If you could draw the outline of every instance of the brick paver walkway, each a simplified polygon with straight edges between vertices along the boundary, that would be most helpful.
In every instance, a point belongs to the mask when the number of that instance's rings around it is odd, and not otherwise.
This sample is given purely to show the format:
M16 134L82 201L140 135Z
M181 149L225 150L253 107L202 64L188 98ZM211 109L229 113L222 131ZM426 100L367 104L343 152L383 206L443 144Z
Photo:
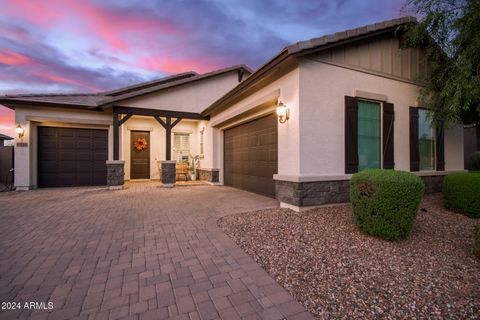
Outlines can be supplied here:
M129 185L129 189L118 191L90 188L44 189L26 192L0 193L0 301L5 308L7 302L21 303L21 309L14 311L0 310L1 319L225 319L312 319L310 315L258 265L217 228L216 221L222 215L260 209L277 205L275 200L226 187L200 186L165 189L151 183ZM53 302L52 310L34 310L25 308L24 302Z

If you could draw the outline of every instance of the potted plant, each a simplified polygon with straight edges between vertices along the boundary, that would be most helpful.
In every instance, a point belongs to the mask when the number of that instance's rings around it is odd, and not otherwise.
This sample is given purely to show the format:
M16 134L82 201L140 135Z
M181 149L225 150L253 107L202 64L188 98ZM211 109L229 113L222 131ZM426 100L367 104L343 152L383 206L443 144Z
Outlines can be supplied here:
M196 179L196 169L197 169L199 165L200 157L199 155L194 156L190 155L191 159L192 159L191 164L190 179L193 181L197 180Z

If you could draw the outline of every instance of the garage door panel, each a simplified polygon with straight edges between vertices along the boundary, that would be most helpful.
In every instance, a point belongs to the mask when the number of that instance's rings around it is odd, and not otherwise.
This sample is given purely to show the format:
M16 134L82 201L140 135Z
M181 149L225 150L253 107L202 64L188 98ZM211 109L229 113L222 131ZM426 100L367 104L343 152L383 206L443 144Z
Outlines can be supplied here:
M89 151L93 149L94 144L93 141L89 140L80 140L76 142L76 146L77 150L80 149L85 149Z
M57 136L64 138L69 138L67 137L73 138L75 135L75 130L79 130L78 129L68 128L57 128L58 132Z
M93 144L93 149L96 150L104 151L108 150L108 141L104 141L100 140L101 141L96 141L94 145Z
M227 185L253 192L275 197L275 184L272 176L277 172L278 165L277 162L277 120L275 115L272 115L226 130L224 136L224 183Z
M38 127L38 178L40 187L58 187L75 186L102 185L106 183L106 161L108 157L108 134L107 130L68 128Z
M90 162L94 160L94 156L93 152L90 151L92 150L78 150L76 156L77 161L88 161Z

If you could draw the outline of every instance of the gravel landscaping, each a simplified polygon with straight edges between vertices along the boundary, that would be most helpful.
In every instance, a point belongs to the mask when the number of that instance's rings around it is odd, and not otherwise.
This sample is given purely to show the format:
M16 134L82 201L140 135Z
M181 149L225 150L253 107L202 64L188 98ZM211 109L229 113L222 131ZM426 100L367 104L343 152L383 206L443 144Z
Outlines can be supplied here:
M319 318L429 318L478 319L480 315L480 260L472 254L472 229L479 221L441 208L441 195L427 195L423 200L410 239L397 242L389 242L361 234L355 226L350 205L344 205L321 208L299 213L286 209L271 209L228 216L220 220L219 224L229 236L260 264L279 283L310 311Z

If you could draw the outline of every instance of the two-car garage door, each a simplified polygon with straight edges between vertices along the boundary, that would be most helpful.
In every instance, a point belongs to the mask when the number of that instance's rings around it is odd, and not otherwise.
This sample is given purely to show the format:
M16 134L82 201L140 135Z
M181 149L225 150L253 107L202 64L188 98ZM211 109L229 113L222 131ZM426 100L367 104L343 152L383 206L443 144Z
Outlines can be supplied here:
M106 161L108 158L108 130L70 128L44 127L38 127L38 183L40 187L56 187L79 186L102 185L106 185L107 174Z
M272 176L278 172L277 121L275 114L267 116L224 131L224 184L230 186L265 195L275 197L275 183Z

